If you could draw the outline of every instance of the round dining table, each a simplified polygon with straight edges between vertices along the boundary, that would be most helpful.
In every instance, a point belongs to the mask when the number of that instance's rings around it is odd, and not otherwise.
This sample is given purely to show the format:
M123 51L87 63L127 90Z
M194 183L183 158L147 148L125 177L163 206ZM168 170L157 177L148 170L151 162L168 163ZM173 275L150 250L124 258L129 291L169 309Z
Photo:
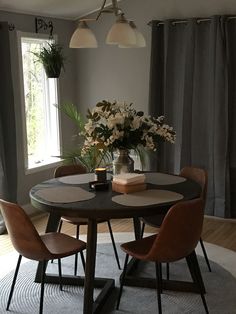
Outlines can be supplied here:
M196 198L200 195L201 188L196 182L174 175L158 173L145 173L146 179L146 190L126 195L123 195L112 190L112 186L111 177L108 176L108 185L106 190L96 191L92 189L89 183L94 180L94 174L90 173L89 174L77 175L60 178L55 178L36 185L30 191L31 204L36 208L49 213L49 217L46 229L46 232L50 232L57 231L58 226L61 216L88 218L86 262L85 277L81 278L70 276L63 276L63 283L68 284L79 284L84 285L84 297L83 314L101 313L101 310L109 294L114 287L114 279L102 278L95 278L96 249L97 245L97 219L133 218L134 224L134 229L136 238L140 237L140 230L139 217L151 216L162 213L166 213L170 207L178 201L183 201ZM134 203L127 202L126 204L127 199L144 194L152 191L152 195L172 192L181 197L166 199L160 201L153 199L144 204L138 202ZM46 282L58 283L58 276L47 275ZM95 286L102 289L96 300L94 301L93 294ZM35 279L38 283L40 279L41 262L39 263Z

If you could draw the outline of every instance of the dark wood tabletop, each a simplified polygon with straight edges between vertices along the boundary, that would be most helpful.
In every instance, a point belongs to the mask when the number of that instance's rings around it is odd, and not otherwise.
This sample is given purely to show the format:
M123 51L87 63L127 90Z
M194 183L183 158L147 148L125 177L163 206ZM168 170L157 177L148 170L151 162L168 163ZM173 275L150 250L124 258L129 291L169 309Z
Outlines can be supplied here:
M92 191L92 193L95 193L95 197L85 201L79 201L71 203L56 203L47 201L34 194L39 190L49 188L67 186L80 187L87 191L91 191L88 182L85 184L66 184L60 181L57 178L46 181L35 186L31 189L30 194L31 202L34 207L41 210L60 215L65 215L74 217L77 216L87 218L126 218L153 215L164 211L177 201L175 201L147 206L126 206L118 204L112 201L112 197L119 194L113 191L112 192L111 181L109 181L109 186L108 190L102 191ZM176 184L162 185L147 184L147 189L156 189L167 190L179 193L183 195L182 201L195 198L199 196L201 189L198 184L190 180L188 180Z

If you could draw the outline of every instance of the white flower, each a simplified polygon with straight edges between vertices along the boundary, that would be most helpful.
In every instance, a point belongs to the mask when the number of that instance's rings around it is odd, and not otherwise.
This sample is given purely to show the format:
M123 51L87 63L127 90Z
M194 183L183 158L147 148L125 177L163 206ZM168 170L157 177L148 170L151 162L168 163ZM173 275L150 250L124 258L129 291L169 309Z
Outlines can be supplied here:
M115 127L113 130L112 134L112 138L114 139L118 139L123 137L124 135L124 131L120 131Z
M140 126L142 122L142 121L141 117L137 116L136 115L133 119L133 120L131 124L131 128L136 129L138 129Z
M88 133L90 136L94 130L94 128L93 121L91 120L87 120L89 121L85 124L84 128L87 134Z
M122 125L124 124L125 116L125 115L119 112L117 113L113 116L108 117L107 122L107 126L111 129L115 127L115 126L119 124Z
M133 149L142 144L146 149L156 151L158 138L160 137L166 141L174 143L175 139L175 133L172 127L164 123L164 116L156 117L146 116L142 113L136 111L132 106L132 104L120 103L111 103L107 101L102 101L95 108L90 110L88 122L85 125L84 132L82 132L85 137L83 152L94 146L100 146L107 147L110 151L121 147L129 149Z

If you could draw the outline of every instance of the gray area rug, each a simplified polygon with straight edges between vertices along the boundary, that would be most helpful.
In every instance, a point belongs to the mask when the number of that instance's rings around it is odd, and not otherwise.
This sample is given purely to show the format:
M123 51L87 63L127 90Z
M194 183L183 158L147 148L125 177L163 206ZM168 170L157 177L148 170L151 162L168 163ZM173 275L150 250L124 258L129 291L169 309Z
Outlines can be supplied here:
M130 313L135 314L149 314L158 313L157 307L156 294L156 290L133 287L124 287L119 311L114 310L119 286L119 276L121 272L117 269L117 265L113 255L113 250L110 244L99 244L97 256L96 275L100 277L116 278L116 287L109 298L107 303L101 312L103 314L126 314ZM207 293L206 298L210 313L217 314L232 314L236 313L236 278L232 274L216 263L211 260L212 273L208 272L204 259L199 256L199 261L201 270ZM39 303L40 284L34 283L34 277L37 263L30 261L23 264L20 269L10 309L11 313L38 313ZM83 314L83 287L64 286L64 291L60 291L57 285L45 284L44 313ZM174 314L186 313L197 314L205 313L203 307L200 297L198 294L167 291L163 291L162 300L163 313ZM5 308L13 273L11 272L0 280L0 313L6 313ZM188 269L184 260L183 261L171 264L170 269L171 279L183 280L187 280L191 281ZM73 274L73 269L74 261L73 257L62 259L63 274ZM139 264L139 271L143 275L152 277L155 274L153 264ZM48 265L47 272L57 273L57 262ZM119 251L120 258L123 264L124 257L124 253ZM83 271L81 265L79 265L79 275L83 275ZM165 274L165 270L163 266L163 275ZM95 294L99 293L95 289Z

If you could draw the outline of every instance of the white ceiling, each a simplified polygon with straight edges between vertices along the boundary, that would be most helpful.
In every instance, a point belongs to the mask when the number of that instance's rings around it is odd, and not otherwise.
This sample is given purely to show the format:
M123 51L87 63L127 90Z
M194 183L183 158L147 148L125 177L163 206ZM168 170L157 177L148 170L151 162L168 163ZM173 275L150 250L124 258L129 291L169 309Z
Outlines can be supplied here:
M12 12L24 13L29 14L54 17L69 19L76 19L79 17L83 16L96 10L102 5L103 0L0 0L0 10ZM112 2L109 0L108 3Z

